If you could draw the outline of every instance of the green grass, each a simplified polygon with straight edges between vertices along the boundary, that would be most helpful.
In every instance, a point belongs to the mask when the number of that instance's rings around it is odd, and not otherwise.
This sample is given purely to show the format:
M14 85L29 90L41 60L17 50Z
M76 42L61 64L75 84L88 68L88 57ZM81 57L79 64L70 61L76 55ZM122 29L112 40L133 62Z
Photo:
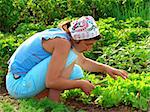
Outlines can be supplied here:
M0 112L74 112L74 110L69 107L66 106L62 104L55 103L46 98L39 101L38 101L34 99L28 99L16 100L11 98L7 96L3 96L5 97L0 97Z

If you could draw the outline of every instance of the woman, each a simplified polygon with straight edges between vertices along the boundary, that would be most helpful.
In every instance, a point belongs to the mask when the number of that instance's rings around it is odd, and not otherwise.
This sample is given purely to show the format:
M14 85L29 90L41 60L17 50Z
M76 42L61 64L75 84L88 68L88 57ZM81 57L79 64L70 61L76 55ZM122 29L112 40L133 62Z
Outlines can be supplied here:
M95 86L88 81L79 79L83 77L83 73L82 69L86 70L90 72L104 72L108 74L115 79L120 75L123 79L127 79L127 74L125 71L116 69L104 64L99 63L85 57L82 53L91 49L92 48L92 44L98 40L99 35L99 31L94 20L91 16L83 16L77 20L73 21L70 26L70 22L63 24L61 28L56 28L48 29L42 32L37 33L31 37L21 44L10 59L8 63L9 63L9 71L6 77L6 86L9 93L12 97L17 98L27 98L35 96L38 98L45 96L47 96L51 99L55 101L59 101L59 98L61 91L68 89L81 88L88 96Z

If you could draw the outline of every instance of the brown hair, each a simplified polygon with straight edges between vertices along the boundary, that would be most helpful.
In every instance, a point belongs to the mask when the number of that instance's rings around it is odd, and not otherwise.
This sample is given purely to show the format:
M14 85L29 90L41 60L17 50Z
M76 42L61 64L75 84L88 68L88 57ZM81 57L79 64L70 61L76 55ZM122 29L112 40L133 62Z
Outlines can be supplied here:
M103 35L99 35L97 36L86 40L99 40L102 36Z
M65 26L66 24L68 29L71 25L71 21L67 20L68 21L64 21L58 24L58 27L63 28L64 24Z

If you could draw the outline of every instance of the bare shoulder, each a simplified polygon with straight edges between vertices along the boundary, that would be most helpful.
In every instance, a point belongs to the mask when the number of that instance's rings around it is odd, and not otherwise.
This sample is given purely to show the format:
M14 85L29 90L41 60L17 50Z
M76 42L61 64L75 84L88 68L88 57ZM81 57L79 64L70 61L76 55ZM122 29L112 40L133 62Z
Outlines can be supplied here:
M71 48L71 43L67 40L63 38L56 38L54 44L54 46L63 48L67 47Z
M42 44L44 49L48 52L52 53L54 50L54 48L57 48L61 50L62 49L70 49L71 47L71 43L67 40L63 38L53 38L55 39L42 40Z

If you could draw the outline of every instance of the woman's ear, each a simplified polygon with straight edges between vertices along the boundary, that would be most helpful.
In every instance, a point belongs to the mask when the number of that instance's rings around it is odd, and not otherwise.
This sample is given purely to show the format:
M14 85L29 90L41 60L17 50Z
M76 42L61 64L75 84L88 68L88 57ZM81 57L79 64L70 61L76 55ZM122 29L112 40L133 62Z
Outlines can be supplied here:
M76 44L79 44L80 42L80 40L75 40L72 38L71 37L71 41Z
M75 40L76 44L79 44L80 42L80 40Z

